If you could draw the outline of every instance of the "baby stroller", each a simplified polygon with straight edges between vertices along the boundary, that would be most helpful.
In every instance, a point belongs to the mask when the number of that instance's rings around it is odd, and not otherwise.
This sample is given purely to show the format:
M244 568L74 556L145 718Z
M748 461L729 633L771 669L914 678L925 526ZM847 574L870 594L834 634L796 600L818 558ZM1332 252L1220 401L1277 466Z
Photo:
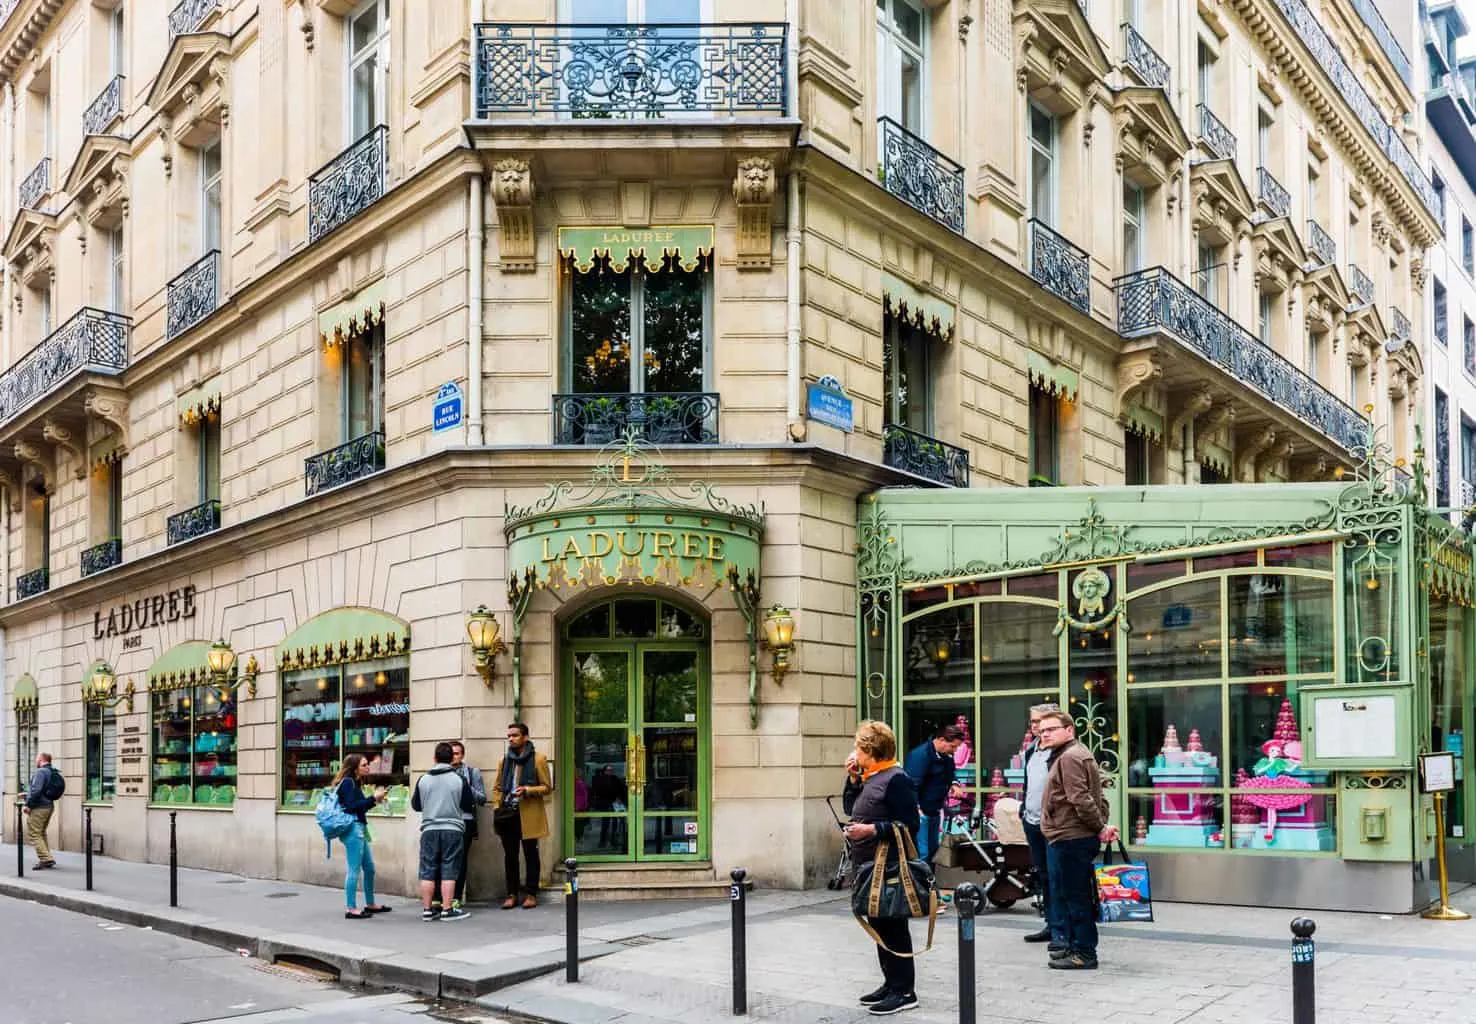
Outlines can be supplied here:
M1040 883L1018 816L1018 801L1003 797L994 805L995 819L988 818L981 812L974 817L970 831L954 838L955 867L966 872L975 872L984 876L979 883L988 902L997 909L1007 909L1020 900L1039 895Z
M827 888L834 891L843 889L847 885L852 868L851 845L849 839L843 839L842 851L834 873L827 883ZM836 810L832 802L836 797L826 796L826 802L838 826L843 828L845 823Z

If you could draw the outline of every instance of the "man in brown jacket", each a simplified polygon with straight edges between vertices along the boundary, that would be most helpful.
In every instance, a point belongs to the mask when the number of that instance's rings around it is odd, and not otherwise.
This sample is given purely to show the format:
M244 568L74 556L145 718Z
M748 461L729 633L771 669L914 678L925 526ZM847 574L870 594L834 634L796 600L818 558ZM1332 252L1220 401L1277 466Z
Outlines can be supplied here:
M498 764L494 777L496 781L492 792L493 826L503 845L507 894L501 909L512 909L519 905L518 855L521 848L526 868L521 906L528 910L537 906L537 895L541 870L537 841L550 835L545 800L553 790L547 758L535 750L525 723L511 723L507 729L508 750Z
M1075 739L1072 721L1066 713L1058 711L1045 714L1039 725L1039 745L1051 751L1042 804L1041 830L1047 841L1048 897L1053 905L1047 917L1065 928L1065 948L1050 952L1050 968L1063 970L1094 969L1098 966L1094 863L1100 843L1116 840L1119 831L1108 823L1108 809L1095 756Z

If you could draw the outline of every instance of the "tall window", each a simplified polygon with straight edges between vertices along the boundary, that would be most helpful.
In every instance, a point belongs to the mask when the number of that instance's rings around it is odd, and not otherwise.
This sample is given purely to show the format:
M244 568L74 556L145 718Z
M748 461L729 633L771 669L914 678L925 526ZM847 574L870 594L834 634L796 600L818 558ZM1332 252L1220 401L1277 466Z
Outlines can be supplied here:
M1362 379L1361 367L1351 362L1348 367L1347 392L1349 404L1356 408L1360 408L1362 404L1362 389L1361 385Z
M283 807L313 808L323 788L328 786L340 760L349 753L362 753L368 758L369 786L387 788L390 797L379 809L380 814L405 814L410 797L410 686L407 657L400 657L283 673L282 732L283 762L280 797Z
M1476 378L1476 328L1469 316L1463 316L1463 360L1465 372Z
M1268 291L1258 291L1258 310L1257 335L1261 342L1268 346L1272 346L1273 334L1273 317L1274 301L1273 297Z
M1214 94L1213 90L1215 57L1209 46L1201 39L1197 45L1197 78L1199 102L1212 110L1214 105Z
M1131 486L1144 486L1151 483L1151 461L1150 442L1147 434L1128 428L1124 433L1124 484Z
M85 752L86 790L85 799L89 802L111 802L115 796L116 784L116 717L114 709L104 705L88 703L84 705L85 723Z
M54 126L53 125L53 98L49 87L40 96L40 100L42 124L42 157L52 156Z
M707 325L710 321L709 265L687 272L675 261L669 261L659 273L614 272L605 267L586 273L569 273L569 361L564 375L575 393L687 393L703 391L706 380Z
M924 76L926 15L922 7L907 0L877 0L877 31L878 83L882 114L898 122L908 131L920 136L924 135Z
M1450 440L1449 404L1446 393L1437 386L1435 390L1434 412L1436 437L1435 452L1435 470L1436 506L1442 508L1450 507Z
M233 693L210 686L197 686L154 692L151 699L153 744L151 778L151 802L157 804L185 804L234 805L237 791L237 709Z
M884 318L883 361L886 422L926 434L931 433L931 374L929 342L926 334L900 317L888 316Z
M1271 113L1262 106L1258 109L1257 124L1257 155L1258 165L1269 168L1271 163L1271 137L1274 123Z
M1144 199L1141 188L1125 180L1123 188L1123 236L1122 273L1130 273L1142 268L1142 246Z
M1307 171L1307 185L1306 210L1308 218L1322 222L1321 211L1321 193L1322 161L1315 156L1309 156Z
M1306 341L1306 356L1305 369L1308 375L1315 380L1320 380L1322 372L1322 335L1315 333L1309 332Z
M53 314L51 289L49 284L43 284L37 294L39 306L40 337L45 338L53 331Z
M1434 336L1436 341L1443 346L1447 343L1448 316L1446 288L1438 278L1433 278L1433 306Z
M1030 199L1032 216L1053 227L1055 222L1057 133L1056 119L1032 103L1029 108L1031 165L1031 190Z
M199 504L220 500L221 424L219 412L207 412L200 420L197 426L197 480Z
M1463 268L1468 276L1476 275L1476 239L1473 239L1473 230L1470 222L1463 214L1461 228L1461 239L1462 261Z
M1469 500L1466 493L1467 486L1476 485L1476 425L1463 414L1460 418L1460 445L1462 490L1461 503L1466 504Z
M109 286L108 295L109 309L114 312L127 313L124 277L124 268L125 262L123 230L121 226L108 232L108 250Z
M1439 220L1443 231L1444 226L1446 203L1446 186L1439 174L1432 169L1431 174L1431 183L1435 197Z
M1029 390L1029 455L1029 485L1034 486L1054 486L1059 482L1060 402L1057 396L1032 383Z
M15 787L11 792L20 793L25 791L32 773L36 756L39 751L38 722L38 710L34 705L23 709L17 706L15 719L17 732L16 741Z
M344 371L341 377L342 438L344 442L383 431L384 328L382 322L369 330L356 332L347 338L344 345Z
M389 49L389 0L367 0L350 14L348 21L349 50L350 108L349 115L350 141L359 138L378 125L387 121L386 92Z
M217 139L200 150L200 178L202 242L202 252L206 253L221 248L222 224L222 164L220 143Z
M124 0L119 0L118 4L109 13L108 29L109 33L109 55L112 75L116 76L126 74L124 29L125 23Z
M1213 304L1218 302L1217 274L1218 249L1208 243L1200 242L1197 249L1193 284L1196 290L1207 300Z

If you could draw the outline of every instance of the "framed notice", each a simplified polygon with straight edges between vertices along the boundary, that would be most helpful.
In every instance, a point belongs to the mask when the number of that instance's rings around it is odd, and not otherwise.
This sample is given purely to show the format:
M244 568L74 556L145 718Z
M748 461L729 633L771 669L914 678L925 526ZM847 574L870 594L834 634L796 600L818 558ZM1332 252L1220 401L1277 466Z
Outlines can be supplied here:
M1364 770L1414 767L1410 732L1412 692L1408 685L1344 685L1303 686L1299 692L1300 714L1304 751L1303 764L1312 769Z
M1445 751L1420 755L1419 764L1420 769L1421 791L1425 793L1448 792L1454 790L1456 783L1456 758L1453 752Z

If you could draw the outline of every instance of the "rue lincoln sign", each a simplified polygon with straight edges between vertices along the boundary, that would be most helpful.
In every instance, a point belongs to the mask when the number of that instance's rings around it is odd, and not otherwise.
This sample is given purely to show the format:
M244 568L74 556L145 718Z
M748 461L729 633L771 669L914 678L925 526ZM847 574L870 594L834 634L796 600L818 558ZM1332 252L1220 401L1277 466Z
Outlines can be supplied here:
M187 585L180 588L139 598L133 602L121 604L110 609L94 611L93 638L99 640L136 633L144 629L195 618L197 610L195 585Z

